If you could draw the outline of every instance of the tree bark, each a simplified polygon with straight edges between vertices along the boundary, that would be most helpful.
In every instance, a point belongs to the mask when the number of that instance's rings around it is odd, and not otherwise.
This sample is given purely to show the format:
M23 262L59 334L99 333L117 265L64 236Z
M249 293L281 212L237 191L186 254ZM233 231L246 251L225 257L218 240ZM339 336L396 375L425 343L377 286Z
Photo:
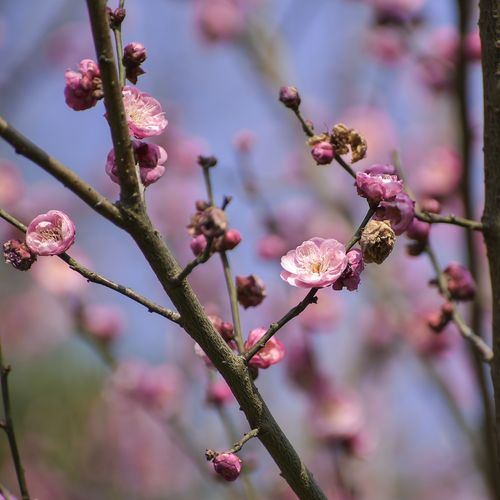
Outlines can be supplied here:
M493 336L494 359L491 364L491 372L494 389L495 411L495 441L497 450L495 467L496 475L500 476L500 464L498 458L498 451L500 447L500 162L500 41L500 9L500 0L480 0L480 19L479 23L482 48L482 59L484 98L484 157L485 179L485 204L483 218L485 240L487 249L492 290Z

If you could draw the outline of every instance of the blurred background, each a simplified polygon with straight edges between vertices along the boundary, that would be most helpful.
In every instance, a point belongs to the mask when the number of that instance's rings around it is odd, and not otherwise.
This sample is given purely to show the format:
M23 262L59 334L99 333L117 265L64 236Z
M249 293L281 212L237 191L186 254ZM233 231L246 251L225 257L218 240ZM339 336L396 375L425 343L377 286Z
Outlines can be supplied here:
M241 309L244 335L279 318L306 294L280 280L280 256L313 236L347 241L366 212L366 202L357 196L352 180L337 165L315 166L299 122L277 99L280 85L295 85L301 93L303 113L320 133L341 122L359 131L368 141L368 157L354 166L358 170L399 157L408 187L417 199L439 199L443 212L480 218L482 206L480 49L476 26L478 13L472 9L459 33L459 2L412 0L127 0L122 40L144 44L148 55L137 87L161 101L170 125L155 141L168 151L165 176L145 191L151 216L182 264L193 258L187 228L197 200L206 198L198 154L214 154L220 160L212 175L216 201L233 196L227 211L231 226L241 231L243 242L229 254L234 275L258 275L267 285L267 298L256 308ZM295 498L258 440L250 441L240 453L244 475L234 483L221 483L204 457L206 447L224 451L249 427L221 380L195 352L193 342L181 329L122 296L84 280L55 257L40 258L27 274L0 265L0 336L6 361L12 365L11 388L18 439L32 497L41 500ZM380 266L368 265L357 292L322 290L317 304L278 332L287 352L282 362L260 373L256 382L271 410L330 499L405 500L478 500L491 497L486 462L488 444L483 432L490 386L453 325L436 335L426 324L444 301L428 281L435 277L426 256L409 257L407 236L401 235L390 258ZM77 68L81 59L95 58L85 2L15 0L0 3L0 108L3 118L114 201L119 193L103 169L112 145L102 103L89 110L75 113L64 101L64 71ZM129 238L86 206L50 176L0 141L0 205L25 223L49 209L63 210L77 223L77 241L69 253L90 268L167 306L162 288ZM463 228L435 224L430 239L443 268L453 261L473 266L479 289L473 315L464 304L463 313L488 340L489 301L484 250L481 239L467 239ZM189 277L207 311L232 321L220 260L216 256ZM18 497L15 475L5 437L0 435L0 483ZM20 234L0 220L2 242Z

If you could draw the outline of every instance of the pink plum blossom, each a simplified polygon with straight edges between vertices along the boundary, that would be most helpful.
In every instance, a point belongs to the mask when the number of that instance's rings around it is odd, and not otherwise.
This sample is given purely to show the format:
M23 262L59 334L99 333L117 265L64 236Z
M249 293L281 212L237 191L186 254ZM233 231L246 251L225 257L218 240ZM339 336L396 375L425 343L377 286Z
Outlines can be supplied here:
M144 186L148 186L161 178L165 171L163 164L167 161L167 153L162 147L155 144L147 143L133 139L132 144L135 160L139 168L140 177ZM114 149L112 149L108 154L105 167L106 172L114 183L119 184L119 181Z
M277 234L266 234L260 238L257 244L257 252L260 257L264 259L275 259L281 256L286 250L286 242L284 238Z
M216 456L213 461L214 471L221 476L227 481L233 481L237 479L241 471L241 461L235 454L231 453L223 453Z
M334 239L313 238L304 242L294 250L289 251L286 255L281 258L281 265L284 270L281 274L281 278L293 286L304 288L319 288L332 285L342 274L346 268L348 263L344 245Z
M122 94L126 117L130 133L138 139L161 134L167 126L168 122L159 102L154 98L148 94L140 91L135 87L127 86L123 88Z
M414 208L415 203L408 195L408 194L402 191L391 201L382 201L378 207L374 218L377 220L389 220L396 235L401 235L406 230L413 220L415 211Z
M471 300L474 298L476 291L476 287L472 275L468 269L462 265L456 262L452 262L443 271L447 281L447 286L452 298L458 301L464 301Z
M90 59L85 59L80 62L78 73L68 69L65 73L65 79L66 83L64 92L66 104L71 108L77 111L88 109L96 105L98 100L103 97L102 89L102 85L100 77L100 71L98 65Z
M373 29L368 33L366 43L367 50L378 60L383 63L390 65L400 62L408 52L407 45L404 37L400 30L395 29L391 27L378 27Z
M241 35L244 29L245 21L244 13L237 0L198 0L195 5L196 9L195 13L196 17L196 23L202 36L209 42L226 41L234 39Z
M256 367L265 369L279 362L284 358L285 352L284 346L279 340L273 337L265 344L266 345L254 355L249 362L249 364ZM249 351L253 346L259 342L266 332L266 329L262 328L257 328L251 331L244 345L245 351Z
M403 190L403 185L401 180L395 175L364 172L357 172L355 183L359 195L367 199L370 203L375 205L383 201L391 201L395 199L396 195Z
M331 286L335 290L340 290L345 287L350 291L357 290L360 282L360 275L364 268L363 256L361 251L358 249L353 249L347 253L348 264L341 277Z
M56 210L50 210L49 212L39 215L31 221L27 229L26 236L26 244L34 254L42 256L58 255L64 252L74 243L75 237L75 226L72 220L63 212Z

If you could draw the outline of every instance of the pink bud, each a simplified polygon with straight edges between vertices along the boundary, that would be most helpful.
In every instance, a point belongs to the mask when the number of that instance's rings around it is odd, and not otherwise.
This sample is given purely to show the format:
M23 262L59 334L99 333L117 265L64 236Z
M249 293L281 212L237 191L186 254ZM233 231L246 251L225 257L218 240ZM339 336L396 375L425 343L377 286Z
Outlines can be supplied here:
M444 271L445 277L446 275L448 289L451 295L454 300L463 301L471 300L475 297L476 287L473 278L469 270L465 267L458 263L454 262L448 265Z
M235 229L228 229L223 236L220 245L220 249L224 251L227 250L231 250L235 248L241 241L242 237L239 231Z
M414 218L407 229L406 233L409 238L421 243L426 243L430 232L431 225L427 223Z
M238 276L236 278L237 298L239 303L245 308L251 307L255 307L262 303L262 302L266 296L266 288L264 282L258 277L254 275L250 275L246 277Z
M214 471L221 476L227 481L233 481L237 479L241 471L241 461L235 454L231 453L223 453L216 456L213 461Z
M26 244L34 254L42 256L58 255L64 252L74 243L75 237L75 226L73 222L65 213L56 210L52 210L44 214L39 215L31 221L27 229L26 236Z
M123 64L128 65L140 65L146 60L147 56L145 47L141 43L133 42L128 44L124 48Z
M114 340L123 333L125 323L123 313L121 309L107 305L93 304L85 307L82 316L82 325L87 332L95 338L104 342L110 342Z
M425 198L421 203L421 210L425 212L439 214L441 211L441 204L437 199L431 198Z
M364 268L364 264L362 252L358 249L353 249L347 253L348 265L339 279L333 283L332 288L335 290L342 290L344 287L351 291L357 290L360 282L360 275Z
M301 101L300 96L296 87L290 86L285 86L280 88L279 96L279 100L288 108L295 110L299 108Z
M355 183L359 196L366 198L371 204L377 204L383 201L391 201L395 199L396 195L403 190L403 185L401 180L396 175L371 172L369 170L364 172L358 172L356 175L356 179ZM380 168L384 166L376 166Z
M234 328L232 324L228 322L224 322L219 316L213 315L208 315L208 319L210 320L214 327L223 338L228 342L234 338Z
M26 244L18 240L9 240L3 244L5 262L11 264L16 269L24 271L29 270L34 262L36 261L36 256L30 250Z
M221 406L235 399L227 383L223 380L218 380L209 384L207 391L207 402L208 402L217 406Z
M64 90L65 100L67 105L76 111L88 109L96 105L98 100L103 97L102 90L102 83L100 77L100 73L98 65L93 61L89 59L83 59L80 63L78 72L68 70L65 74L66 85Z
M205 251L207 245L207 241L206 237L202 234L196 236L191 240L190 247L194 255L197 256L201 254Z
M311 151L311 155L318 165L323 165L330 164L333 160L335 156L335 152L334 148L332 144L326 141L322 141L314 145Z

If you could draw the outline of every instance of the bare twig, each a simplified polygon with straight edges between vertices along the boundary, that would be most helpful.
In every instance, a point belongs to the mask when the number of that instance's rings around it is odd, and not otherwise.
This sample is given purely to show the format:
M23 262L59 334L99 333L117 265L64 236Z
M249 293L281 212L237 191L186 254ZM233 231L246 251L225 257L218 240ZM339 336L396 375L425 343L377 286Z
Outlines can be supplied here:
M432 223L441 223L455 225L463 227L472 230L482 232L483 228L483 224L481 222L460 217L456 216L452 214L447 216L426 212L415 210L415 217L420 220L425 222Z
M243 437L233 445L230 449L225 452L228 453L236 453L240 451L245 444L247 442L253 438L257 437L259 433L259 429L257 428L249 431L250 432L245 433Z
M212 254L212 245L213 239L208 239L205 250L194 259L186 265L182 271L172 280L179 285L184 279L188 277L191 272L198 266L208 261Z
M0 343L0 376L2 399L4 411L4 420L1 425L7 436L12 457L20 490L22 496L22 500L30 500L30 497L25 477L24 469L17 444L11 409L10 395L8 381L8 377L11 370L10 366L4 364L3 353L2 347Z

